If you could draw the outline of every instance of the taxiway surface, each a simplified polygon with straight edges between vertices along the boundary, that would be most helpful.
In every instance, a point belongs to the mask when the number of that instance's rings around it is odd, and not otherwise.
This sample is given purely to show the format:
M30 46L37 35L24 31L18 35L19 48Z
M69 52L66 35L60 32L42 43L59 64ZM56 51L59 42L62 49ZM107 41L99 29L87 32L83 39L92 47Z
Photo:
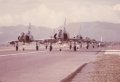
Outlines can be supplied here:
M59 82L73 72L79 67L85 63L96 61L97 57L100 55L102 55L98 52L102 49L96 49L92 51L87 51L89 52L82 51L82 52L79 50L76 52L68 50L62 51L57 50L53 50L52 52L44 50L34 51L35 50L21 51L15 51L15 49L10 49L4 48L6 49L0 49L0 81L5 82Z

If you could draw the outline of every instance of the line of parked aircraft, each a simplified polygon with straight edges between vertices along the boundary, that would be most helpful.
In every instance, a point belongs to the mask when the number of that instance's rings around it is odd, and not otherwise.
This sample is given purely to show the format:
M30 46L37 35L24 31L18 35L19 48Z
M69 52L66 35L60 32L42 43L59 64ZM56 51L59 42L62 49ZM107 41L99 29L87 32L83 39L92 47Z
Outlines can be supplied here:
M27 33L22 32L20 36L18 36L18 40L14 41L11 41L10 44L14 44L16 47L16 51L20 50L19 49L19 43L23 43L24 46L26 43L27 43L31 44L29 43L34 42L36 43L36 50L39 50L39 44L44 44L47 50L48 47L51 52L53 49L53 44L58 43L60 45L65 44L69 44L69 49L72 49L72 47L75 52L77 49L77 48L76 44L80 44L82 46L83 43L86 43L86 48L88 49L90 44L91 44L93 45L93 49L94 48L94 44L97 44L99 48L100 45L101 46L102 41L96 41L95 39L85 38L85 40L82 36L78 35L76 37L70 38L66 30L66 18L64 24L64 25L62 29L59 29L58 33L56 33L51 37L47 39L43 40L35 40L32 34L31 33L31 24L29 24L28 31ZM61 51L62 49L60 48L59 50ZM25 50L24 47L23 50Z

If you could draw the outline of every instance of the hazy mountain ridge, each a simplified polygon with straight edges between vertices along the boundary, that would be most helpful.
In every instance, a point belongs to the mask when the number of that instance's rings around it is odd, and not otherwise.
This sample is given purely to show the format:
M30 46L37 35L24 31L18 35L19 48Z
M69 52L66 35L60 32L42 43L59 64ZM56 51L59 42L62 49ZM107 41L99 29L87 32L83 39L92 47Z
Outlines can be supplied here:
M68 28L67 29L69 32L70 33L73 35L73 34L80 34L85 37L87 36L88 37L94 38L98 40L100 40L101 35L102 36L104 41L120 41L119 32L120 34L120 24L118 23L114 23L100 22L83 22L79 23L72 23L67 25ZM74 33L73 32L74 30Z
M0 38L0 43L5 43L5 42L17 40L18 36L23 32L27 33L28 31L28 26L22 25L17 25L19 26L14 26L0 27L0 33L1 31ZM31 32L34 37L34 39L40 39L49 38L50 36L51 34L52 36L52 29L45 27L40 27L32 26L31 31Z
M71 23L67 25L66 24L66 29L68 33L69 33L71 37L75 36L76 34L80 34L84 37L87 37L85 36L89 37L94 38L98 40L100 40L101 35L102 36L104 41L120 41L120 36L119 38L120 30L120 25L119 23L115 23L99 22L82 22L80 23ZM28 26L22 25L19 25L15 26L6 26L0 27L0 43L3 43L14 40L17 40L18 35L22 32L25 32L25 34L28 30ZM34 26L32 26L31 30L33 35L35 39L43 39L48 38L52 35L53 35L54 32L52 28L45 27L39 26L40 27ZM56 33L58 29L56 27Z

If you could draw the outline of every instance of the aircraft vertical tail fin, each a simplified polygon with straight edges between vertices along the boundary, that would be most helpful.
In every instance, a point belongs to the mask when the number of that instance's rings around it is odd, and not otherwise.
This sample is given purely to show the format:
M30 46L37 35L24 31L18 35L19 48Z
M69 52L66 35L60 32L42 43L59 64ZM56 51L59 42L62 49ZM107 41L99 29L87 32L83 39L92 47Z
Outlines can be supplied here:
M100 40L102 43L103 39L101 35L101 40Z
M64 27L64 32L66 32L66 18L65 16Z
M29 23L28 32L28 34L31 34L31 23Z

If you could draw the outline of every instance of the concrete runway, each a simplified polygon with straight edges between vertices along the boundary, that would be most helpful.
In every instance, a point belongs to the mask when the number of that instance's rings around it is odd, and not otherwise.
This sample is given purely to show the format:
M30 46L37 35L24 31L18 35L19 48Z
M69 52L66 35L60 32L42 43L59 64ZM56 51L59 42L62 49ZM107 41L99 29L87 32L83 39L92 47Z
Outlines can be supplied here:
M96 61L97 57L103 53L98 53L99 50L102 50L100 49L94 49L98 51L91 52L89 51L87 52L83 52L79 51L75 52L74 51L66 50L60 52L59 50L54 50L51 52L45 50L37 51L33 50L21 51L15 51L15 49L13 48L8 49L6 48L4 49L0 48L0 81L3 82L59 82L73 72L79 67L85 63Z

